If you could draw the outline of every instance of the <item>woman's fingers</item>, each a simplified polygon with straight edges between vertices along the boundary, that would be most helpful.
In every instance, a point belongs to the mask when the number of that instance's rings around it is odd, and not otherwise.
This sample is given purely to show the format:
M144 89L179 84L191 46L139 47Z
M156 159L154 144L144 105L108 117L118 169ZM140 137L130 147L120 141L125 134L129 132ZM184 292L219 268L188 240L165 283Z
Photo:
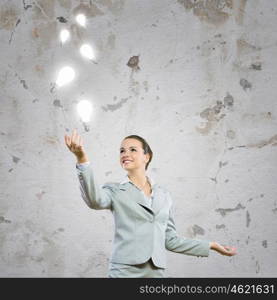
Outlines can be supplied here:
M77 133L77 129L74 129L71 135L72 136L69 136L65 135L65 142L67 146L71 152L78 156L84 155L83 140L81 136Z
M77 131L75 128L72 133L71 139L72 143L76 143L76 139L78 135L77 132Z
M71 138L69 136L65 135L64 138L65 138L65 142L68 148L69 146L70 148L71 142Z
M232 256L238 253L236 253L236 248L234 247L227 246L223 246L227 255Z

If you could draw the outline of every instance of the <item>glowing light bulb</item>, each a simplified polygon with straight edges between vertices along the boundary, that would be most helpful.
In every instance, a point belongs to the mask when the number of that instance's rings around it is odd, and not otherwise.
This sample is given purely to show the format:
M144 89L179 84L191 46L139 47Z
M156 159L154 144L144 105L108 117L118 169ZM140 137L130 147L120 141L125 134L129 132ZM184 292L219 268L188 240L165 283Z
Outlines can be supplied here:
M86 18L84 14L79 14L76 16L76 20L79 24L80 25L84 27L85 27L86 23Z
M89 44L84 44L80 47L80 51L81 55L91 60L93 60L94 56L94 54L92 48Z
M75 72L71 67L67 66L65 67L63 67L59 72L58 77L56 81L57 86L61 87L62 86L72 81L75 77Z
M66 29L62 29L64 30L61 30L60 35L60 39L62 43L64 43L68 40L70 36L70 32Z
M77 105L77 111L81 119L84 123L88 123L90 120L91 115L92 111L92 105L89 101L85 100L81 100Z

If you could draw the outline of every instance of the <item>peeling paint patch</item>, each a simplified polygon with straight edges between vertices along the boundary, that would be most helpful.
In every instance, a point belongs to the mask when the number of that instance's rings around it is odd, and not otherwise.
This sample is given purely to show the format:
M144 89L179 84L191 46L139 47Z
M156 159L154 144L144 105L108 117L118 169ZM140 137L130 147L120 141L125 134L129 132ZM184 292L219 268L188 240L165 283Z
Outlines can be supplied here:
M28 4L29 5L26 5L25 0L23 0L23 6L24 10L29 10L27 9L32 8L32 5Z
M192 228L194 236L198 234L199 235L203 235L205 234L205 230L201 227L195 224L195 226L194 224Z
M249 212L247 210L246 215L246 227L250 227L249 226L251 220Z
M220 1L214 0L193 0L195 1L187 0L178 0L178 3L185 7L186 11L192 10L194 15L196 16L202 21L216 25L220 25L226 22L232 12L233 5L232 0L224 0Z
M127 65L128 66L134 70L136 71L140 70L140 68L138 64L139 64L139 55L137 56L133 56L128 60Z
M247 0L238 0L240 1L235 1L234 3L235 5L239 3L239 8L238 6L236 17L235 16L236 21L239 25L243 25L244 14L245 12L245 8Z
M114 111L122 107L123 104L127 102L130 97L128 98L122 98L121 101L115 104L109 104L105 106L102 106L102 109L105 111Z
M263 240L262 242L262 246L265 248L267 248L267 240Z
M67 19L66 19L62 16L56 18L59 22L63 23L67 23Z
M7 224L12 223L10 220L6 219L2 216L0 216L0 224L3 223L9 223Z
M25 80L21 79L20 82L26 90L27 88L28 90L28 87Z
M224 106L228 108L231 108L233 106L234 102L233 96L228 93L227 92L227 96L224 97Z
M33 19L40 20L43 18L45 18L50 21L50 20L54 18L55 14L55 0L51 0L45 1L41 0L37 0L32 3L34 5L33 10Z
M13 161L14 163L18 163L20 160L21 159L15 156L12 156Z
M18 19L18 15L19 13L15 6L5 6L1 4L0 17L0 29L11 30L13 29L15 24Z
M223 168L222 167L227 165L228 163L228 161L224 162L224 163L220 161L219 164L219 168Z
M237 43L237 55L240 56L242 54L246 54L250 53L254 51L261 50L261 47L257 47L257 46L251 44L243 39L238 39L236 45Z
M53 102L53 104L55 107L62 108L63 106L62 107L61 103L59 99L55 99Z
M226 227L225 224L219 224L221 225L216 225L216 229L222 229Z
M215 123L219 121L223 118L224 118L226 114L224 112L220 115L219 115L225 107L229 108L233 107L234 100L232 96L228 93L227 92L227 96L224 97L224 105L222 101L217 101L215 106L209 107L205 109L200 113L200 117L207 120L206 124L205 122L205 127L201 128L202 127L196 127L196 130L200 133L204 135L207 135L213 127Z
M246 208L239 203L235 208L225 208L227 209L219 208L214 211L221 213L220 214L223 216L225 216L227 213L235 211L242 209L244 209Z
M251 144L245 146L248 148L261 148L263 147L271 144L272 146L276 145L277 139L277 134L273 136L267 140L265 140L255 144Z
M262 67L261 63L255 63L251 64L250 70L251 69L260 71L261 69L262 71Z
M243 79L240 79L240 84L242 87L245 92L247 89L251 89L252 88L252 84L245 79L241 78Z

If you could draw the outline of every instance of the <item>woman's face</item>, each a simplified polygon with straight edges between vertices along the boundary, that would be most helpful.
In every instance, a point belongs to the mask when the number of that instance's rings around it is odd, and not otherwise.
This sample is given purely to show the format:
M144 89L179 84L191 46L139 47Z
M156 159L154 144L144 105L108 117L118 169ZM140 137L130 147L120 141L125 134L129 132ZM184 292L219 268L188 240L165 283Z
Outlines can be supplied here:
M144 151L142 147L142 143L139 140L131 138L128 138L123 140L120 146L120 163L123 168L128 171L128 170L141 169L145 170L145 166L151 156L148 153L144 155Z

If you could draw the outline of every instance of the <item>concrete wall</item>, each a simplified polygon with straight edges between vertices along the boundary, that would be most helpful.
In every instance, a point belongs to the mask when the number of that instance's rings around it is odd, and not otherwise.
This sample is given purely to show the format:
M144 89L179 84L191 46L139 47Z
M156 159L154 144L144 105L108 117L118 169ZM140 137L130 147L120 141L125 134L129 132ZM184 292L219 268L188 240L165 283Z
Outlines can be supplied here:
M216 0L139 0L102 0L95 1L55 0L18 1L1 0L0 16L1 70L0 145L1 149L0 172L0 277L106 277L113 236L113 220L110 211L91 211L81 199L75 167L75 158L64 145L64 135L77 128L84 138L86 148L100 183L120 180L125 174L119 163L119 147L122 139L129 134L139 134L148 141L154 153L148 174L169 189L174 197L176 226L180 235L193 238L206 239L237 247L238 255L231 257L222 256L212 250L209 258L200 258L168 252L167 276L172 277L262 277L277 275L276 249L277 205L277 126L276 86L277 74L276 1ZM76 112L76 104L83 97L92 102L94 110L90 128L86 131ZM72 83L60 88L54 86L58 70L68 64L76 70L76 77ZM96 56L94 63L80 56L79 48L82 43L92 44ZM64 27L71 31L71 39L62 45L58 35ZM75 20L75 15L80 12L87 16L87 27L80 27Z

